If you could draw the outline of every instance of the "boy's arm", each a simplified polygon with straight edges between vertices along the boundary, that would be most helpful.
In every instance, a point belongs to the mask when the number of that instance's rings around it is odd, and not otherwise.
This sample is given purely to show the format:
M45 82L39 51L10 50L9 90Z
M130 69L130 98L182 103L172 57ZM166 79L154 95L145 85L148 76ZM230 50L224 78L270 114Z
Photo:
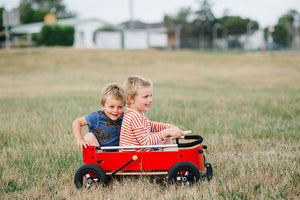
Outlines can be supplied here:
M179 138L179 137L184 135L184 131L183 133L178 127L173 125L174 124L169 124L165 123L157 122L150 121L151 131L152 132L163 133L164 138L170 137Z
M177 137L178 134L182 135L185 133L181 131L180 128L172 124L165 123L159 122L150 121L151 131L152 132L164 132L164 137ZM177 135L176 133L177 131Z
M163 132L159 132L155 134L150 134L146 127L141 126L133 130L133 132L139 144L144 145L155 145L160 143L165 140L164 134Z
M152 134L151 136L150 131L149 129L148 129L144 120L141 116L133 112L132 112L125 114L122 124L121 137L123 134L123 144L133 145L135 142L136 144L135 145L153 145L158 144L165 140L165 138L163 133Z
M172 127L163 130L154 134L150 134L150 133L146 127L142 126L133 130L133 132L139 144L144 145L155 145L160 144L160 143L165 141L167 139L165 138L171 137L178 138L184 135L184 134L179 128L175 126L170 126Z
M76 119L75 119L72 124L73 133L75 138L77 142L78 147L78 151L80 148L82 151L82 147L87 147L88 145L88 144L83 138L81 132L81 127L89 124L87 122L85 118L86 117L81 117Z

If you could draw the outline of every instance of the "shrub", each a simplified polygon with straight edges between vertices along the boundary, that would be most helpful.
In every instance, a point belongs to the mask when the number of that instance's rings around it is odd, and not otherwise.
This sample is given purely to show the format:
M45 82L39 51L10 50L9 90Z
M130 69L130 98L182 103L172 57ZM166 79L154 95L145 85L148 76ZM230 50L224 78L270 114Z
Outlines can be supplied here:
M289 47L291 42L293 38L293 33L287 28L285 24L277 24L275 27L273 34L272 34L274 41L275 42L285 47Z
M70 26L49 25L48 25L44 25L42 28L41 35L41 42L47 46L72 46L74 41L74 27Z

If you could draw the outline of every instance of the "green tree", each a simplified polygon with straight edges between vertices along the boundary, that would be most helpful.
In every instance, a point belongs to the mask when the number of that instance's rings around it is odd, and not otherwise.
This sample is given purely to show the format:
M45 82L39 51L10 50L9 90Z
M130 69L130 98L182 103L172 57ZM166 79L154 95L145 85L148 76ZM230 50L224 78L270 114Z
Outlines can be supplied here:
M278 19L278 24L293 24L295 19L295 17L298 13L299 14L296 10L289 10L289 11Z
M75 16L75 14L66 11L66 7L63 3L63 0L21 0L21 1L18 8L20 15L20 20L22 24L37 22L43 21L45 15L49 13L54 13L59 18L66 18Z
M193 35L194 37L199 39L202 47L207 46L205 47L210 47L210 44L212 40L212 29L215 19L215 17L211 9L211 4L209 0L204 0L200 1L200 8L195 13L195 18L192 23L193 27ZM206 45L205 46L204 41L206 41Z
M290 47L292 39L293 39L293 33L288 29L286 25L280 23L280 24L275 25L274 30L273 34L272 32L273 41L276 43L281 45L285 47Z
M169 35L175 37L175 34L176 28L179 24L180 26L181 24L182 28L180 31L181 35L180 33L181 38L184 38L189 37L189 36L191 32L191 25L188 20L189 17L192 13L190 8L183 8L179 10L179 11L175 16L165 15L164 18L164 23L167 28ZM182 47L182 44L181 45Z
M219 23L220 25L219 37L225 33L227 34L225 35L231 35L231 37L227 42L229 48L240 48L241 46L240 42L239 41L239 37L244 34L247 34L248 30L251 33L256 30L258 30L259 26L258 22L252 20L247 18L246 19L242 18L239 16L225 16L225 17L217 19L215 23Z
M0 7L0 42L5 41L5 27L3 25L3 13L5 9L2 7Z
M178 14L174 16L166 15L164 17L164 23L168 29L169 30L175 30L176 26L180 24L182 25L186 25L189 24L188 19L188 18L191 13L191 9L189 8L182 8L178 13Z
M258 29L259 27L259 26L258 22L248 19L249 18L244 19L238 16L228 16L223 20L223 25L225 30L226 29L228 34L231 35L241 35L247 33L247 27L250 23L252 24L251 29L253 31Z
M196 16L195 20L193 21L193 25L195 25L199 29L203 29L206 31L211 31L215 17L211 9L211 5L209 1L210 0L202 0L204 1L200 1L200 9L195 12L195 16Z
M203 48L212 47L212 35L214 26L218 33L216 37L220 37L225 35L234 35L236 39L234 40L238 41L238 37L243 34L247 33L247 29L253 32L259 28L258 22L247 18L245 19L238 16L229 16L225 15L221 18L215 18L211 8L210 0L199 0L199 9L194 12L192 12L190 8L182 9L180 11L176 16L165 15L164 20L165 25L168 29L169 34L174 33L177 25L182 25L181 40L184 44L181 44L181 47L189 47L196 48L198 44ZM192 16L194 19L190 20Z
M294 25L294 21L297 14L300 14L295 10L289 10L289 11L278 19L278 23L274 28L274 32L272 33L273 41L285 47L290 47L294 36L293 34L296 28Z
M5 8L4 7L0 7L0 31L3 31L4 30L3 21L3 13L5 10Z

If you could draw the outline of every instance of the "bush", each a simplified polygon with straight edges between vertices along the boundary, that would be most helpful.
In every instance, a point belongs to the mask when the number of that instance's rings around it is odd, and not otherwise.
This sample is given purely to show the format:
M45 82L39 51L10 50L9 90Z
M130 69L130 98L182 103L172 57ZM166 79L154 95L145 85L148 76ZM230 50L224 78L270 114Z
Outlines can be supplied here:
M49 25L48 25L44 25L42 28L41 35L41 42L47 46L72 46L74 41L74 27L70 26Z
M65 46L72 46L74 41L74 27L68 26L63 26L62 28L61 26L62 38L62 44Z
M291 43L291 42L293 39L293 33L285 26L287 25L281 24L277 24L275 27L274 32L272 34L274 41L275 42L285 47L290 47Z
M41 35L41 33L33 33L32 36L32 41L33 41L38 45L42 45L43 43Z

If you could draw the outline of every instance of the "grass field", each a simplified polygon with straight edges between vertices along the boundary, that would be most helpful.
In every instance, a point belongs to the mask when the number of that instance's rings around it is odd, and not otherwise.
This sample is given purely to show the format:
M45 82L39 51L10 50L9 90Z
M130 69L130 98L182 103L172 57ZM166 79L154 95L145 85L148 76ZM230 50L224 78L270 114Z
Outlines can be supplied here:
M115 51L93 50L75 50L67 48L42 48L40 49L0 50L0 199L157 199L300 199L300 53L253 53L231 54L202 53L187 51ZM128 75L137 74L152 80L154 84L154 93L151 111L145 114L152 120L173 123L185 130L192 130L194 134L202 135L208 148L205 153L214 170L214 179L209 182L201 182L191 187L180 186L176 187L153 181L148 177L127 177L121 180L113 180L108 186L95 190L83 191L75 189L73 181L75 172L82 164L81 152L77 150L71 127L72 121L76 118L92 112L98 109L100 92L105 83L112 82L123 83Z

